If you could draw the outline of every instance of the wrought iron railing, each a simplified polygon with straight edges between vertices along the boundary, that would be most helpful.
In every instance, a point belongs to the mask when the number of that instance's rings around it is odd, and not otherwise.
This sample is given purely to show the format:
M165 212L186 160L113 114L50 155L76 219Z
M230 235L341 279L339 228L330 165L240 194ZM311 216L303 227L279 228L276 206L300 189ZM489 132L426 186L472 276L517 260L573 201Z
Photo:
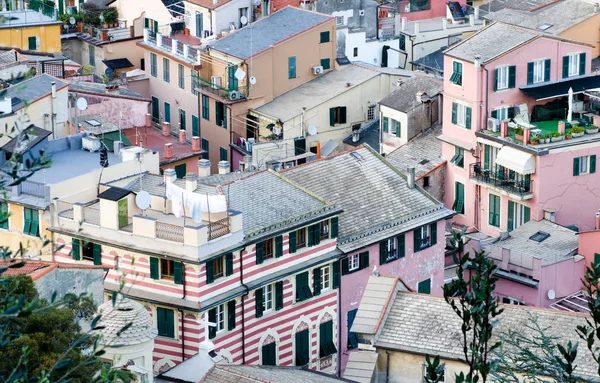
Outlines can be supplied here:
M211 240L215 239L230 233L230 224L229 217L213 222L208 223L208 239Z
M156 222L156 237L162 239L177 242L184 243L184 228L181 226L174 225L161 222Z
M533 182L527 174L525 176L510 170L502 166L496 165L485 167L480 164L476 163L470 166L470 178L507 191L518 195L522 196L532 193L531 183Z
M198 88L211 93L225 99L234 100L239 99L235 97L246 98L248 89L246 86L240 87L233 89L229 89L221 86L212 82L201 77L198 77ZM232 92L239 92L236 94L232 94Z

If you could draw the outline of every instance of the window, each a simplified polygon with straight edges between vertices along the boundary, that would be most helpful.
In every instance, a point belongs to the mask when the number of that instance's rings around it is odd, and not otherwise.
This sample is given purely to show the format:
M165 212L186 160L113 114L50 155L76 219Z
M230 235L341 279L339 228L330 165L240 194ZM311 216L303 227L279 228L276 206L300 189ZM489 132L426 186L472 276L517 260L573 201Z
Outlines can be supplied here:
M353 50L353 57L358 57L358 47L354 47Z
M358 339L356 334L350 331L357 313L358 309L356 309L348 311L347 318L347 348L349 349L353 349L358 347Z
M437 223L433 223L431 224L422 226L418 228L413 231L414 253L437 244Z
M199 120L197 116L193 115L192 116L192 137L198 137L200 136L199 131Z
M209 108L209 97L206 95L202 95L202 118L208 120L210 119Z
M191 73L191 92L193 95L197 95L198 93L196 89L198 88L199 84L199 76L197 71L196 70L192 70Z
M263 313L271 311L274 309L279 310L283 308L283 281L280 281L273 284L269 284L255 290L255 308L256 318L262 317Z
M399 50L406 51L406 36L402 34L399 37ZM463 64L457 63L455 64L459 64L461 65Z
M491 116L501 121L512 119L514 116L514 110L515 108L511 106L512 107L505 107L496 109L491 112Z
M153 32L158 32L158 22L152 19L148 18L144 18L144 28L151 30ZM82 1L79 2L82 3Z
M470 129L471 127L471 108L466 106L466 105L454 102L452 105L452 123L465 128Z
M417 290L420 293L426 294L430 294L431 290L431 281L432 280L428 279L418 283Z
M334 126L340 124L345 124L346 122L346 114L347 108L345 107L333 107L335 108L330 108L330 126Z
M295 366L304 366L308 364L310 360L309 331L308 329L295 333Z
M182 130L186 130L186 114L185 110L181 109L179 109L179 129Z
M312 293L310 289L309 282L309 275L308 271L301 273L296 275L296 302L301 302L306 300L312 297Z
M163 80L168 83L170 82L170 60L166 58L163 58Z
M222 147L220 149L220 161L227 161L228 159L228 150Z
M288 58L288 78L291 79L296 78L296 57L294 56Z
M578 157L574 158L573 163L573 175L578 176L584 174L592 174L596 172L596 155L586 156Z
M276 344L277 343L273 342L272 343L265 345L263 345L261 350L262 356L262 365L269 365L273 366L277 365L276 348Z
M453 71L450 78L450 82L451 82L457 85L462 85L462 63L458 62L454 61L456 62L453 62Z
M374 120L375 116L376 105L371 105L369 107L368 105L367 116L367 121L371 121Z
M256 244L256 264L262 264L264 260L270 259L274 257L277 258L282 256L283 252L283 238L281 235L274 238L270 238Z
M150 58L151 76L156 77L157 77L157 55L153 53L150 53Z
M563 57L563 78L585 74L586 60L586 53L574 53Z
M320 32L320 43L325 43L330 42L330 32L328 31L322 31L324 32Z
M220 305L216 306L216 331L219 332L223 331L225 328L225 308L224 303Z
M263 248L264 252L263 259L270 259L274 257L274 253L273 238L266 239L268 240L263 241Z
M38 38L34 36L30 36L32 37L28 37L28 50L37 50L37 40ZM92 47L91 45L90 47ZM92 65L91 63L90 65Z
M273 285L269 284L261 288L263 296L263 312L267 312L272 310L273 308Z
M533 62L529 62L527 68L527 83L530 84L545 82L550 80L550 59L541 59Z
M203 138L201 140L201 149L203 150L202 157L204 159L209 159L209 141Z
M334 343L333 332L333 321L329 321L319 325L319 336L320 334L319 343L319 359L327 356L336 354L337 350Z
M464 149L461 148L457 146L455 146L455 154L450 161L452 163L458 167L463 168L464 168Z
M175 331L174 310L164 308L160 307L157 307L156 312L158 335L159 336L171 338L175 338Z
M455 192L454 201L452 209L456 211L459 214L464 214L464 184L463 184L459 182L455 182Z
M321 290L331 289L331 269L330 264L326 266L320 268L321 278L320 276L321 282Z
M159 99L153 96L152 97L152 118L153 122L157 123L160 122L159 103Z
M321 58L320 63L324 70L327 70L331 68L330 61L332 61L328 58L324 59L322 59Z
M184 79L184 67L182 64L178 64L178 84L179 88L183 89L185 88Z
M176 177L179 179L185 179L187 171L186 167L187 169L186 163L181 163L183 164L175 165L175 167Z
M320 239L328 239L329 237L329 221L327 220L320 222Z
M507 89L511 88L515 88L516 82L516 66L504 66L495 69L495 91Z
M500 197L489 193L489 222L488 220L489 225L500 228L500 212L501 210L500 205L500 201L501 201Z
M101 245L86 241L83 241L73 237L72 242L72 246L71 255L74 260L79 260L83 257L84 260L88 260L93 261L94 265L102 265L101 252Z
M226 109L223 103L216 101L215 102L215 109L216 125L221 126L225 129L227 127L226 122Z
M359 254L354 254L348 258L349 262L349 267L348 265L349 271L354 271L358 270L360 266L359 259Z
M170 123L171 123L171 113L170 104L166 102L164 102L164 121Z
M174 266L175 262L172 260L165 259L161 259L160 268L160 279L164 279L173 280L174 278Z
M8 230L9 228L9 224L8 219L9 219L8 215L9 211L8 208L8 204L5 202L0 202L0 229L4 229Z
M507 229L509 232L526 223L530 220L530 208L522 204L514 202L509 200L508 205L508 210Z
M95 47L92 45L88 45L89 49L89 65L93 67L95 67Z
M526 304L522 301L515 298L509 297L503 297L502 299L502 303L505 304L509 304L521 306L526 306Z
M203 37L202 33L203 29L203 14L198 12L196 12L195 17L196 37L201 38Z
M163 258L150 257L150 275L152 279L157 280L161 279L174 281L175 284L183 284L183 264L180 262L175 262L175 261Z
M307 229L305 227L298 229L296 232L296 238L297 240L296 249L298 249L306 247L306 235Z
M391 262L396 259L401 258L405 256L405 243L404 234L402 234L397 237L388 238L380 243L380 265Z
M342 274L344 275L352 273L369 267L369 252L363 252L349 256L346 258L342 259Z
M39 211L34 209L24 208L24 226L23 233L28 235L35 236L39 236Z
M235 313L235 300L227 302L227 306L223 304L218 305L208 311L209 333L209 339L212 339L216 337L217 333L221 332L225 330L226 320L227 322L227 330L233 330L236 324L235 321L236 320Z
M212 260L207 261L206 266L206 272L207 284L211 283L215 280L225 276L229 276L233 274L233 256L232 252L227 254L216 258Z
M400 122L396 120L390 118L388 123L387 121L386 124L386 125L390 124L391 125L389 133L394 135L397 137L401 137Z
M430 185L430 177L428 176L424 176L423 179L423 186L424 188L428 188Z
M344 24L344 17L342 16L336 16L336 25L339 26L343 26Z

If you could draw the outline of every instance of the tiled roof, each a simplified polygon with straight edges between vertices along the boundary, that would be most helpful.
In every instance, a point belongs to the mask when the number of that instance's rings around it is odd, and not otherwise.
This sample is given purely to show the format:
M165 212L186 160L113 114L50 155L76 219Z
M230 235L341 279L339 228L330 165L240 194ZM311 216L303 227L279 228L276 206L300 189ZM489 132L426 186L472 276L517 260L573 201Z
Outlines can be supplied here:
M445 46L433 52L418 59L413 61L413 64L423 68L429 70L436 72L443 75L444 69L444 64L443 51L448 48Z
M52 82L55 82L57 90L58 90L68 85L67 83L59 79L46 74L40 74L42 75L35 76L16 85L11 86L5 90L4 98L18 98L29 103L31 103L47 95L51 94L52 90ZM24 103L13 105L13 111L18 109L24 106Z
M463 358L461 324L460 319L442 297L404 292L398 292L389 313L385 319L381 334L375 343L375 347L383 347L408 353L438 355L442 358L457 360ZM569 341L579 344L576 362L576 373L598 381L597 370L598 366L585 346L576 333L576 326L585 324L587 315L568 313L556 310L538 309L522 306L504 305L504 312L497 317L497 323L494 328L491 344L498 340L498 336L510 329L526 335L535 335L528 326L536 317L546 336L555 337L557 343L565 345Z
M345 252L360 248L428 223L443 219L451 215L451 211L417 187L410 189L407 184L406 176L395 169L387 162L369 148L364 147L281 171L281 174L311 192L338 206L344 210L340 217L338 247Z
M431 99L441 93L443 89L443 83L439 80L427 77L417 75L405 80L393 91L380 100L379 104L401 112L407 112L423 103L416 97L417 92L424 91Z
M332 18L332 16L318 13L288 6L250 25L235 32L230 35L220 39L210 45L210 49L214 49L241 59L245 59L302 32L312 28ZM254 44L250 44L251 34L253 43Z
M69 90L75 92L80 92L100 94L109 97L124 97L138 99L142 101L149 101L151 100L138 93L132 90L125 87L120 87L116 90L111 91L107 91L105 84L79 81L69 83Z
M363 296L350 332L374 335L378 331L381 319L385 314L389 301L397 285L399 279L395 278L380 276L379 277L371 275L369 279L364 291ZM404 285L404 290L407 290Z
M2 274L3 277L25 274L29 275L33 280L37 280L52 270L57 268L66 269L103 269L103 266L83 264L75 264L43 261L37 260L9 259L0 259L0 268L7 268Z
M355 351L350 353L344 372L344 378L350 379L352 381L362 383L371 383L377 365L378 353L371 351Z
M440 125L436 125L435 127L414 138L403 146L395 150L386 156L387 161L401 171L406 172L409 167L415 167L415 174L417 178L444 163L445 161L442 157L442 142L436 137L441 134L442 130Z
M216 3L212 0L185 0L185 2L188 2L210 10L215 9L230 2L232 0L218 0Z
M343 142L348 145L355 146L359 146L365 144L369 145L373 149L377 152L381 151L380 150L380 121L378 118L369 122L361 127L358 132L359 134L359 139L356 143L352 139L352 134L351 134L344 138Z
M108 301L97 307L101 317L97 324L100 329L92 332L102 336L100 341L103 345L112 347L134 345L139 344L154 339L157 335L157 329L154 327L152 319L145 307L138 303L125 297L118 297L114 307L112 301ZM121 331L127 324L131 324L125 331Z
M503 9L510 9L524 11L530 11L541 6L546 5L551 3L556 0L493 0L481 6L480 5L480 10L486 13L499 11Z
M197 179L198 183L201 183L207 185L216 186L221 185L238 180L251 174L250 172L243 172L232 172L225 174L214 174L209 176L203 177L198 177Z
M2 150L9 153L15 153L20 154L24 153L34 147L39 143L53 133L51 132L35 126L29 126L20 133L16 135L8 142L2 147Z
M216 364L200 381L202 383L253 383L257 382L268 383L308 383L350 382L352 381L309 369L298 367L262 366L234 365L220 365Z

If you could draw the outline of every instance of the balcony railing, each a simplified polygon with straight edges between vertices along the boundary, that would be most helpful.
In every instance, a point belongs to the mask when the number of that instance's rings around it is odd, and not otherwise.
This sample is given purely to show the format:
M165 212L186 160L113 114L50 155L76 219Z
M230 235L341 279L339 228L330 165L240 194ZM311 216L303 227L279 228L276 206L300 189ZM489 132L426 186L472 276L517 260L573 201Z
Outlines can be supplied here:
M23 180L19 185L19 190L20 194L24 194L36 197L43 198L45 197L45 184L39 182L28 180Z
M69 219L73 219L73 204L71 203L59 200L56 205L57 207L57 213L59 217L61 217Z
M526 195L531 194L531 184L532 182L528 176L524 176L498 165L493 165L486 168L480 164L475 163L470 166L470 178L484 183L489 185L523 197Z
M190 61L195 65L201 65L201 57L200 50L196 48L193 48L187 44L180 42L175 38L160 34L161 33L154 32L148 29L144 29L144 43L160 49L170 54Z
M246 86L240 87L233 89L229 89L213 83L211 81L198 77L198 88L199 88L207 92L209 92L222 98L234 101L242 98L242 99L247 97L247 93L248 88Z
M156 238L177 242L184 243L184 227L180 226L169 224L162 222L156 222Z
M229 233L230 233L230 224L229 217L213 222L210 222L208 226L208 239L211 240L218 238Z

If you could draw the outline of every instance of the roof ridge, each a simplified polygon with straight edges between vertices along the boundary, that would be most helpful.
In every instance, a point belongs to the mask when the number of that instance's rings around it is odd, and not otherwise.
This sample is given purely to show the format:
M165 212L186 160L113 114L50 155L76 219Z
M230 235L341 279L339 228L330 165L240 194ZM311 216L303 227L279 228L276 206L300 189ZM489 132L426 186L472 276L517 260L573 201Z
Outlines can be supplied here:
M349 153L356 151L366 146L363 144L356 147L340 152L332 154L328 156L322 157L316 160L308 162L288 168L280 170L278 173L283 173L306 166L330 159Z

